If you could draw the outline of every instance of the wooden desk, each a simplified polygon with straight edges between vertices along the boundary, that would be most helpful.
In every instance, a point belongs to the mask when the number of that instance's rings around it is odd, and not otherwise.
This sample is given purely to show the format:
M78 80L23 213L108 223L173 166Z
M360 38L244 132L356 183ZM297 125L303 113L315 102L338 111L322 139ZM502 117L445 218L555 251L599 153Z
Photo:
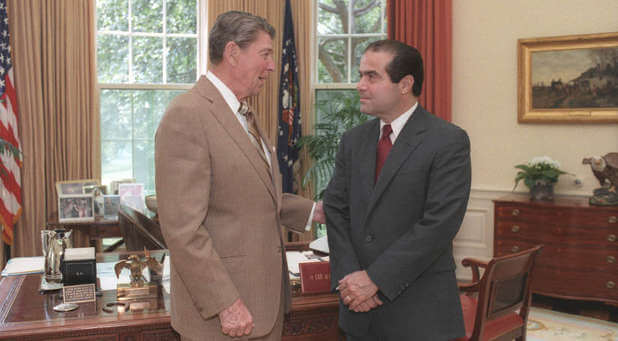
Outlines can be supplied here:
M97 303L80 303L80 308L74 312L60 313L53 311L53 306L61 302L56 293L38 294L40 275L3 277L0 281L0 340L58 340L62 339L79 340L109 340L119 341L140 340L144 341L153 340L180 340L170 326L169 297L163 290L161 296L154 302L150 304L151 308L140 311L107 313L101 309L106 303L114 301L116 297L116 290L104 291L102 297L97 297ZM283 341L340 340L337 323L338 300L334 294L318 294L320 295L292 297L292 312L285 318ZM111 262L127 255L117 253L97 254L97 261ZM151 251L158 259L161 251Z
M94 222L59 222L56 211L48 218L47 225L47 229L53 229L63 227L66 229L76 230L88 236L88 238L90 245L72 245L75 247L83 247L90 246L95 247L97 252L110 251L114 251L114 247L107 250L103 250L101 240L103 238L118 238L122 237L119 226L118 220L106 220L100 217L95 218Z

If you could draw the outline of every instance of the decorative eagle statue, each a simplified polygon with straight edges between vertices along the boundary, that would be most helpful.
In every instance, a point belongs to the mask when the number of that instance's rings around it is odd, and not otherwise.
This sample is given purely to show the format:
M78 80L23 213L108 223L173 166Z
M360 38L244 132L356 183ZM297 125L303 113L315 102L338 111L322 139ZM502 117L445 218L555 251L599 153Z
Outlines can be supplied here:
M597 156L588 157L582 160L582 164L589 164L595 177L598 179L602 187L594 191L594 195L590 200L590 204L603 205L618 205L618 195L616 188L618 185L618 152L612 152L601 157Z
M149 251L145 249L145 256L142 260L138 255L130 255L127 260L123 260L116 263L114 269L117 277L119 277L122 269L126 268L130 270L130 283L131 287L142 287L144 284L144 279L142 272L147 267L154 271L160 272L163 266L156 260L149 255Z

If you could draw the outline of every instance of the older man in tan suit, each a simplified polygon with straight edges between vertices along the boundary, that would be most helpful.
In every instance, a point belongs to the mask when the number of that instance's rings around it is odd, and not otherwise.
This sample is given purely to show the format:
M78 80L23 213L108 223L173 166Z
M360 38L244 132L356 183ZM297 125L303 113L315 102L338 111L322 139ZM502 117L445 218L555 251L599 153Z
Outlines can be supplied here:
M233 11L219 15L209 35L209 55L212 66L206 76L202 76L190 91L175 98L169 106L157 130L155 152L158 210L163 233L171 254L171 299L172 326L186 340L230 340L236 337L264 340L280 340L284 313L289 306L289 295L282 240L282 226L301 232L314 220L323 221L321 206L301 197L282 193L280 176L275 149L261 133L251 109L246 106L246 98L258 94L274 67L272 41L274 30L263 18L242 12Z

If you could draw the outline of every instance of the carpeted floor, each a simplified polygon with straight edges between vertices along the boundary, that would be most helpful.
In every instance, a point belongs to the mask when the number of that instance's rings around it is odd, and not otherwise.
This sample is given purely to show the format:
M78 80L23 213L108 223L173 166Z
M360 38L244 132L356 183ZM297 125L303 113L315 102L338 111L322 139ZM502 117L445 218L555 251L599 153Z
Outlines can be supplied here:
M601 320L582 316L563 313L536 307L532 307L530 313L527 331L527 341L565 341L569 340L586 341L618 341L618 323Z

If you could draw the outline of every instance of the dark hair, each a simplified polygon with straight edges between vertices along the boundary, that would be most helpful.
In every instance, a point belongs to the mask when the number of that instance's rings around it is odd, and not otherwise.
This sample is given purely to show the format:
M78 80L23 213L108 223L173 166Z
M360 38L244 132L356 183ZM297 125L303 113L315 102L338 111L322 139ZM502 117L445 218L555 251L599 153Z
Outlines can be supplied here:
M422 56L417 49L413 47L395 40L386 39L373 42L365 49L365 52L369 51L376 52L388 52L392 54L393 58L390 63L385 67L392 83L398 83L401 79L407 75L411 75L414 79L412 91L415 97L420 96L422 89L422 85L424 77Z
M212 28L209 33L209 55L211 63L215 65L221 62L223 58L223 54L226 44L231 41L235 42L240 48L244 48L257 39L258 32L265 32L273 39L275 35L275 29L263 18L246 12L236 11L228 11L218 16Z

